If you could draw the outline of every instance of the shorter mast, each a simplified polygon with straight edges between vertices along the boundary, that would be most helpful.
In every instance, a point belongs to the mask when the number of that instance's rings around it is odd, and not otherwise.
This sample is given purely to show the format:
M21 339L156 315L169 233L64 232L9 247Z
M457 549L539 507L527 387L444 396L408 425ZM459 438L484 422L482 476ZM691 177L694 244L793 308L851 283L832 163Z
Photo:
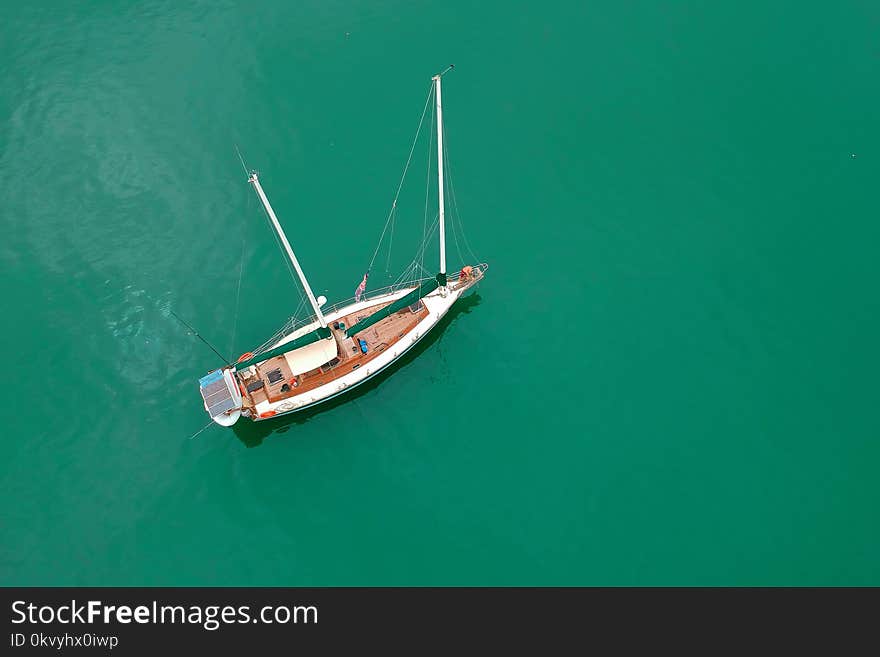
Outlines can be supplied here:
M303 287L319 322L322 328L326 328L327 324L318 303L280 224L275 213L268 200L259 182L257 172L252 172L248 180L254 187L291 261Z

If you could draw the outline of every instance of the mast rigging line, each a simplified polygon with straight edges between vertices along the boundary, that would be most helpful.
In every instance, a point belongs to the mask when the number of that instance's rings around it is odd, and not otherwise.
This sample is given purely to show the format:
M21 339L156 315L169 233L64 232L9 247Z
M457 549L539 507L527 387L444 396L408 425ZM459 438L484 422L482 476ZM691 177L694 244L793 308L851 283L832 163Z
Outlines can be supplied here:
M426 112L434 93L434 85L432 83L428 92L414 140L413 140L403 172L390 210L375 250L370 261L368 272L372 269L376 257L392 218L396 210L397 201L409 168L414 150L420 134ZM390 259L390 244L389 246L389 261Z
M430 227L425 229L425 236L417 250L415 257L396 279L395 285L402 283L410 277L415 275L419 271L424 272L426 275L431 276L430 272L423 266L424 258L424 254L427 248L428 242L433 236L438 226L439 220L439 213L434 216L433 222Z
M276 244L281 252L291 279L295 283L294 287L301 301L304 299L303 295L296 284L297 282L297 277L294 272L290 262L286 256L285 250L280 238L272 226L272 220L267 209L263 205L263 214L272 233ZM250 183L252 174L259 174L255 171L248 169L238 146L235 143L235 149L245 174ZM250 194L247 198L250 199Z
M326 321L320 309L320 304L315 296L307 279L273 209L270 204L260 183L258 174L254 172L250 176L249 180L261 201L266 212L269 216L273 227L283 245L287 255L296 272L320 325L321 329L326 329Z
M233 319L232 335L230 343L230 353L234 355L235 342L237 335L238 314L240 303L240 293L243 275L246 247L246 225L243 221L242 228L241 247L238 282L236 292ZM235 148L246 175L247 175L247 167L236 144ZM251 202L251 195L247 194L247 210L249 213Z
M210 343L192 326L178 315L169 307L167 309L169 313L185 326L197 337L205 344L223 361L228 365L231 364L228 358L224 356Z
M451 200L452 218L451 225L459 257L463 263L464 259L459 246L456 231L456 221L458 225L457 232L461 234L462 239L469 256L476 262L481 262L474 252L469 243L466 236L455 194L454 183L451 172L451 167L448 155L448 147L445 134L446 132L444 125L444 168L446 172L446 181L448 185Z
M302 297L299 304L293 314L288 319L282 327L276 331L273 335L257 348L253 349L253 354L259 355L274 347L279 341L294 330L301 327L302 322L297 319L300 311L304 308L306 301L304 297Z
M297 293L301 301L304 299L303 295L300 291L300 287L302 284L298 279L293 269L293 267L286 253L280 238L273 227L271 218L266 208L261 205L264 217L277 246L282 255L282 258L286 264L287 269L292 281L294 282L294 289Z
M230 343L230 353L234 353L235 338L236 338L241 285L242 281L245 256L246 244L244 229L242 229L242 241L239 268L239 273L235 299L235 305L233 317L232 337ZM248 195L248 199L250 199L250 195Z
M188 329L191 333L197 337L207 346L226 364L231 364L229 359L224 356L191 325L171 309L170 302L164 303L155 297L146 289L142 289L143 294L153 303L155 308L162 312L166 310L180 323ZM125 286L126 289L131 286Z
M427 157L425 195L425 201L423 219L422 245L424 244L427 238L428 225L427 227L428 208L430 195L430 186L432 167L432 148L434 141L434 135L435 113L432 109L431 120L431 127L429 133L429 139L427 151ZM419 267L423 270L424 257L424 246L423 245L419 256ZM435 88L432 80L432 93Z
M249 171L245 163L237 144L236 143L235 148L236 152L244 170L246 176L249 176Z

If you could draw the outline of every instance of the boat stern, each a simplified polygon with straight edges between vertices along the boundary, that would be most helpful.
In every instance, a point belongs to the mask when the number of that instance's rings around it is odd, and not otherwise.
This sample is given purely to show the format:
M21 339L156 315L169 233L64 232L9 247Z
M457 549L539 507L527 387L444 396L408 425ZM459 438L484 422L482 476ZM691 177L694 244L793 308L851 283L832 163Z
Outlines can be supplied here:
M222 426L232 426L241 416L242 397L232 369L228 368L216 370L199 379L199 386L206 411L214 422Z

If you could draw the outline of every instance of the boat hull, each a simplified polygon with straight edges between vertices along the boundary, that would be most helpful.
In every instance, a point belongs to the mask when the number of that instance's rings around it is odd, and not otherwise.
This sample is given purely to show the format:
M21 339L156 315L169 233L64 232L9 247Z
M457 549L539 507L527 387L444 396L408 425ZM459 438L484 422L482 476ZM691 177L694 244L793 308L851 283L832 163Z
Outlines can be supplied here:
M359 386L375 378L401 360L403 356L419 343L433 328L431 328L400 352L398 356L385 365L368 375L364 378L340 391L334 393L326 397L316 401L285 412L279 413L269 418L257 418L252 421L266 421L294 414L298 412L313 408L343 395L354 390Z
M373 379L397 362L433 330L454 304L471 286L467 285L455 290L447 289L445 296L438 289L422 299L428 309L429 314L387 351L362 368L354 371L311 391L284 401L263 405L251 420L258 422L274 419L310 409L340 396ZM340 315L350 312L349 308L340 309ZM264 415L269 411L275 411L270 415Z

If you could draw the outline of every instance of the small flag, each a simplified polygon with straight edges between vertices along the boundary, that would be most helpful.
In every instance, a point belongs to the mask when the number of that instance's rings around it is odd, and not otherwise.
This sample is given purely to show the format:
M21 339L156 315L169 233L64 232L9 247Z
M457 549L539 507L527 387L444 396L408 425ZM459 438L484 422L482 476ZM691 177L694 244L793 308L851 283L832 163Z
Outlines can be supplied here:
M368 275L369 272L366 272L361 282L357 288L355 292L355 297L356 303L360 301L361 297L365 291L367 283Z

